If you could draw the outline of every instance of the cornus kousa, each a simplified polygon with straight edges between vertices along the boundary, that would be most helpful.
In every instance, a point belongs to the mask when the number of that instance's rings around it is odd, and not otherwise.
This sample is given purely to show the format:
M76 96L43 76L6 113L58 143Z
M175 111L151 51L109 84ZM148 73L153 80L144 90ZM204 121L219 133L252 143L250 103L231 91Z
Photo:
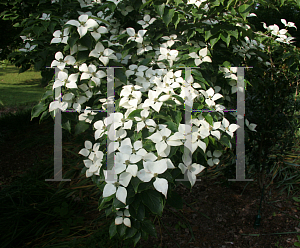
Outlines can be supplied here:
M70 108L84 112L77 115L76 132L86 132L90 123L94 133L90 136L97 142L86 141L78 153L83 156L83 173L92 179L102 193L99 203L99 210L105 210L107 215L114 215L115 219L110 226L110 236L118 235L124 238L131 238L136 242L151 230L155 229L148 216L152 214L160 216L166 203L170 205L178 200L172 192L187 173L188 180L182 184L190 188L196 183L196 178L205 168L221 164L222 156L235 140L234 134L240 126L231 123L237 121L223 109L230 104L227 97L234 98L234 94L226 95L232 88L231 81L237 81L236 71L229 69L233 67L246 67L250 59L255 60L266 71L269 67L268 56L260 56L266 52L258 37L264 36L274 41L278 38L287 40L288 32L279 30L274 26L269 28L270 35L255 33L249 28L247 6L239 9L233 2L226 6L222 6L222 1L212 4L207 1L170 1L166 4L150 3L145 0L125 1L78 2L79 15L72 11L73 18L66 20L60 28L53 33L51 45L59 50L53 56L52 67L57 67L60 71L50 84L53 91L61 87L62 101L56 96L46 96L48 108L46 112L52 115L59 109L65 111ZM222 21L225 15L230 21L230 28ZM222 26L221 31L215 34L215 23ZM249 130L254 131L255 125L247 123ZM244 35L251 31L251 40ZM287 27L293 27L292 23L285 22ZM236 11L227 12L228 6ZM222 12L216 18L215 11ZM186 147L191 151L185 155Z

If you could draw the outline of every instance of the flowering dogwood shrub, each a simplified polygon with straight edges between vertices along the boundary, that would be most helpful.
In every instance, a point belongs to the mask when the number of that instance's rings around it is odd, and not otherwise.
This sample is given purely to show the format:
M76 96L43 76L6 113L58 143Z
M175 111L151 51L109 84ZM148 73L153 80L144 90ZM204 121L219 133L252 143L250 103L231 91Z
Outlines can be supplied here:
M247 22L247 17L254 17L250 14L251 6L246 3L238 7L231 1L196 1L188 0L160 1L130 0L90 1L79 0L70 2L77 3L78 13L70 13L65 17L60 30L55 30L49 44L62 48L56 52L51 67L58 67L60 71L56 80L49 85L53 88L46 93L41 102L33 111L33 117L40 115L45 116L49 113L53 116L56 109L72 109L85 112L78 115L78 125L84 132L90 123L95 131L94 137L84 142L84 147L79 152L84 158L83 163L85 167L83 172L95 182L103 192L98 210L105 210L107 216L112 215L116 216L109 229L111 238L116 234L125 239L131 237L135 245L142 236L156 235L154 226L150 220L150 214L161 216L166 203L170 205L181 199L171 191L180 183L175 180L187 175L188 182L180 182L191 188L196 183L196 176L207 167L219 164L226 147L231 148L234 143L234 132L240 127L234 123L235 117L227 113L223 109L237 108L234 103L237 88L237 67L244 66L253 61L265 69L270 65L263 44L259 41L262 34L252 32ZM114 69L115 81L115 112L102 119L97 109L107 110L111 99L107 99L107 67L123 67ZM281 30L275 26L265 27L272 35L264 35L276 42L290 43L292 38L287 36L287 29ZM192 119L190 123L185 123L185 113L188 100L192 103L191 108L200 111L191 113ZM112 151L114 159L114 167L106 166L108 151ZM59 87L62 91L62 102L58 96L53 97L52 91ZM52 15L43 14L41 21L51 21ZM250 124L247 119L246 125L251 131L255 131L255 124ZM187 72L186 67L198 67L192 70L192 76ZM291 22L281 22L288 27L295 27ZM189 148L191 157L184 151L185 146ZM106 144L107 138L111 141L107 148ZM204 109L213 112L200 112ZM59 4L58 0L51 4ZM112 178L108 175L113 172Z

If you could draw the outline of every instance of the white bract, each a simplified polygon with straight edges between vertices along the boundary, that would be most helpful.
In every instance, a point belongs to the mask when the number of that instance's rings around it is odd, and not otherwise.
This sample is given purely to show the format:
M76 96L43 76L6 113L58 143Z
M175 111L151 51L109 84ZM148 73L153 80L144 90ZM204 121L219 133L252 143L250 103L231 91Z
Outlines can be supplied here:
M128 227L131 227L131 223L130 218L126 218L131 216L130 215L130 214L128 209L123 210L125 211L117 211L116 213L117 217L115 219L115 225L119 225L123 223Z
M208 165L211 166L219 164L220 161L219 158L222 154L222 152L217 150L216 149L213 153L213 155L211 151L209 151L207 152L207 156L210 157L207 161Z
M144 42L143 41L143 38L145 34L148 31L146 30L139 30L138 33L135 33L135 30L132 28L127 28L126 30L128 35L131 36L127 39L127 43L129 41L134 41L140 43Z
M62 43L67 44L67 43L69 36L69 28L65 28L63 31L63 34L60 30L56 30L53 34L54 38L51 40L50 44L55 43Z
M61 52L57 52L55 55L55 59L57 60L53 60L52 64L51 62L51 67L57 67L61 70L63 70L64 69L66 64L70 65L74 65L76 61L74 57L70 55L68 55L64 58L63 54Z
M77 27L77 30L80 36L80 38L84 36L87 32L89 28L94 28L98 26L98 24L95 20L91 19L89 19L89 16L85 14L79 16L78 21L76 20L71 20L66 23L66 25L72 25Z
M143 26L141 27L144 29L154 22L156 19L157 18L151 18L150 15L145 15L143 19L143 20L138 21L137 23Z
M201 90L199 91L205 96L206 100L205 101L208 106L211 107L215 105L215 101L223 97L221 94L217 93L215 94L214 90L213 88L209 88L207 91Z
M240 127L236 124L230 124L228 120L225 118L223 118L221 127L219 128L224 131L229 135L230 135L232 139L233 136L233 133Z
M141 181L145 182L149 182L154 176L155 180L153 183L154 188L159 192L161 192L167 199L168 182L166 179L162 178L158 178L158 175L164 173L167 169L167 164L165 163L162 164L158 161L154 162L148 161L145 162L143 162L144 167L145 168L140 170L137 174L137 176Z
M115 52L111 49L107 48L105 49L101 42L98 42L95 47L95 49L90 52L89 56L93 56L94 57L99 58L99 59L106 67L107 63L108 65L109 59L116 59L117 61L117 57L113 54Z
M196 175L200 173L201 171L205 169L205 167L199 164L195 163L191 164L192 163L191 158L184 154L182 157L182 159L184 163L179 163L178 167L181 169L182 174L185 174L187 171L187 175L189 180L191 184L191 186L195 186L194 185L196 181Z
M189 56L193 58L195 58L195 62L196 66L197 66L204 62L212 62L211 58L208 55L207 57L208 51L207 47L204 48L199 51L199 56L194 52L190 53Z
M25 48L18 49L20 50L18 51L24 52L28 52L32 51L36 46L37 48L37 45L32 45L32 46L27 42L25 46Z

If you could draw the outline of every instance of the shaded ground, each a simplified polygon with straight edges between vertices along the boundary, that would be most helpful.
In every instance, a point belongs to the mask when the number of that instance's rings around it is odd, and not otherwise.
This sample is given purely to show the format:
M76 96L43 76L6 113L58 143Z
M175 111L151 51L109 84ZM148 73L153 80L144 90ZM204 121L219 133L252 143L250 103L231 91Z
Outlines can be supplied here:
M191 193L183 185L177 189L187 203L180 212L185 216L183 217L174 209L165 209L162 218L162 223L155 222L158 235L158 238L149 237L147 241L142 240L137 247L149 248L158 247L191 247L195 248L210 247L215 248L232 247L239 248L250 247L268 248L281 246L285 248L294 247L297 234L277 234L280 233L300 231L300 208L292 198L285 193L280 196L279 189L273 187L271 195L267 194L266 199L271 205L263 202L261 228L253 229L254 218L257 214L261 195L256 183L250 183L242 194L246 182L237 182L229 184L220 184L225 178L212 179L197 181ZM16 123L15 132L11 133L11 128L5 128L5 123L1 122L0 141L0 187L11 182L18 175L25 172L36 161L41 161L48 158L53 152L53 120L49 119L47 122L39 124L36 118L31 123L28 118L23 120L23 126ZM39 136L42 142L35 138L33 142L29 142L32 136ZM91 207L97 208L97 198L91 203ZM195 239L193 239L189 228L190 224ZM95 217L100 213L95 210Z
M163 247L177 247L176 242L182 247L209 247L233 247L237 248L252 247L263 247L268 248L280 245L285 248L290 247L296 247L292 244L296 243L297 234L269 235L262 235L267 234L300 231L299 208L292 199L285 194L279 196L278 191L273 190L271 196L267 195L267 201L272 202L272 205L264 203L262 209L262 217L261 226L256 229L253 226L255 218L257 214L260 200L260 190L257 189L256 184L248 185L242 195L241 194L247 182L236 182L229 188L220 184L221 178L217 179L197 182L196 183L191 193L184 187L180 187L178 191L190 206L184 205L182 212L186 219L185 220L177 213L175 217L171 211L164 211L162 219L167 231L162 227L162 238L160 235L160 226L156 222L156 228L159 238L150 238L147 242L143 242L141 247L149 248L161 243ZM187 225L187 220L191 227L195 238L191 240L192 236ZM260 234L260 236L253 236L253 234ZM178 211L173 208L174 214ZM292 218L298 218L298 221ZM202 213L210 218L205 217Z

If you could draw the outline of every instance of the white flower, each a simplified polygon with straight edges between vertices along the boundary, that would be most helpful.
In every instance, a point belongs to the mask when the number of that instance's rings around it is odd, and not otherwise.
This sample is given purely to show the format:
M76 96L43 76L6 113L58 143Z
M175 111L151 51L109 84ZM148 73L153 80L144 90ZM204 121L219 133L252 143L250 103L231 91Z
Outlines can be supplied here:
M287 27L293 27L297 29L298 28L294 25L296 24L292 22L288 22L288 24L285 19L281 19L281 22Z
M170 37L166 36L160 37L163 39L168 41L166 43L168 47L170 47L176 42L174 41L178 41L180 40L176 40L177 36L176 34L171 34L173 35L168 36Z
M117 211L116 213L117 217L115 219L115 225L119 225L123 223L128 227L131 227L131 223L130 218L126 218L126 217L130 217L130 214L128 209L127 209L123 211Z
M138 24L142 25L143 30L144 29L146 28L156 20L156 18L152 18L149 16L151 15L146 14L143 19L144 20L141 20L137 22ZM151 19L150 21L150 17Z
M80 15L78 18L79 21L75 20L70 20L64 25L68 25L69 24L77 27L77 30L80 36L80 38L84 36L87 32L89 28L94 28L98 26L98 24L95 20L91 19L89 19L89 16L85 14L84 15Z
M139 104L140 103L142 99L141 100L142 95L141 91L134 91L134 89L138 89L142 88L142 87L135 85L136 86L126 85L127 86L123 86L123 88L120 94L121 99L118 105L128 109L129 108L137 108L137 104Z
M191 164L193 162L184 154L182 157L182 159L184 163L179 163L178 167L181 169L183 175L184 174L185 174L187 170L187 175L189 180L191 184L191 186L195 186L194 185L196 181L196 175L200 173L205 167L199 164L195 163Z
M132 40L138 43L142 43L143 41L143 37L147 31L148 30L139 30L138 33L135 33L135 30L132 28L127 28L126 30L128 35L130 36L127 40L127 42L131 40Z
M77 88L77 84L76 83L78 78L78 74L71 74L69 77L66 70L63 70L58 72L58 77L54 83L53 85L53 89L54 89L58 87L64 86L68 88Z
M95 47L95 49L90 52L89 56L93 56L94 57L99 58L99 59L106 67L107 63L108 65L109 59L116 59L117 61L117 58L114 54L113 56L114 51L108 48L105 49L101 42L98 42Z
M124 16L129 15L127 14L135 9L131 6L127 6L125 9L121 9L121 12Z
M79 118L79 121L84 121L88 123L91 123L94 118L94 115L98 114L94 112L91 109L91 107L86 107L86 110L85 108L84 113L80 114L78 118Z
M106 74L104 71L100 70L97 71L97 69L95 65L91 64L87 67L86 63L83 63L83 64L79 66L79 71L83 72L81 75L80 80L88 79L92 78L91 79L98 87L100 84L100 79L106 76Z
M52 102L49 105L49 112L54 111L54 110L59 109L63 111L65 111L68 107L68 103L66 102L60 102L56 100Z
M138 141L140 140L134 142L133 146L132 146L130 138L125 138L121 143L121 145L118 149L121 153L126 154L130 154L135 156L134 158L138 161L140 161L146 154L147 156L147 151L143 148L142 147L142 141ZM137 170L135 170L135 168L136 167L128 166L126 172L130 172L135 178ZM133 168L134 168L134 170L132 170Z
M106 0L112 2L117 6L122 0Z
M155 144L156 149L158 153L160 153L164 151L170 146L179 146L183 144L180 139L184 139L184 137L181 133L177 132L177 133L171 136L171 130L167 128L163 128L165 129L160 130L145 139L151 139Z
M43 13L41 18L39 18L39 19L47 21L50 20L50 14Z
M150 162L152 161L143 161L144 169L142 169L137 173L137 177L142 181L145 182L149 182L154 177L155 177L155 181L154 181L153 185L157 191L162 193L167 199L168 182L166 179L156 177L160 174L164 173L167 169L167 164L165 163L161 164L160 161Z
M215 105L215 101L223 97L222 95L218 93L214 94L215 93L213 88L212 87L207 90L208 91L200 90L200 92L205 96L206 100L205 101L208 106L211 107Z
M257 125L253 123L250 124L248 120L246 118L245 122L247 127L252 131L258 132L255 130L255 129Z
M127 136L127 132L123 129L115 130L110 127L108 130L108 136L111 141L113 141L109 144L108 149L110 151L115 151L119 148L121 140Z
M143 104L143 108L151 106L156 112L159 112L161 107L163 103L163 101L167 100L170 97L168 96L167 95L161 96L159 99L158 96L160 95L160 91L156 91L150 90L148 92L148 99L145 100ZM165 97L167 96L167 98Z
M61 70L63 70L64 69L66 64L73 65L74 65L76 61L74 57L69 55L68 55L64 58L63 54L61 52L57 52L55 55L55 59L57 60L53 60L52 64L51 62L51 67L57 66L55 67L57 67Z
M152 46L149 46L148 44L148 46L142 43L137 43L137 49L138 47L137 51L137 55L141 55L145 52L152 50Z
M210 157L207 161L207 162L209 166L213 166L215 164L219 164L220 160L218 159L222 154L222 152L217 150L216 149L213 153L213 156L210 150L209 152L208 150L207 155L209 157Z
M160 60L164 60L164 59L168 60L168 61L171 67L173 65L173 61L175 61L177 56L179 52L176 50L171 50L164 47L160 47L160 54L157 60L160 61Z
M86 140L84 144L85 146L85 148L83 148L79 151L79 155L80 154L84 156L89 158L89 159L93 160L95 153L99 151L100 145L100 143L96 143L93 145L91 141Z
M108 31L106 27L105 26L101 26L98 28L95 27L93 32L91 32L91 34L96 41L97 41L101 38L101 34L109 33L108 32Z
M115 179L116 175L113 175L113 177L109 179L107 177L109 172L107 170L103 170L106 180L107 184L105 186L103 190L103 198L108 197L116 193L116 198L120 201L124 203L126 205L127 192L126 188L128 185L130 181L131 177L130 173L124 172L119 176L119 182L116 178Z
M141 118L139 117L134 117L137 122L138 122L137 125L137 132L138 132L143 129L146 125L149 126L147 125L151 126L155 126L156 124L153 119L147 119L147 118L149 115L149 111L145 109L141 111Z
M115 157L114 168L115 173L118 174L122 173L126 168L126 172L130 173L130 175L135 177L137 174L138 168L136 164L138 162L142 159L142 157L135 154L128 154L120 152L118 152ZM130 141L130 138L126 138L126 139L122 141L123 146ZM123 149L120 146L121 150Z
M107 119L103 120L105 121L100 120L95 122L94 125L95 130L96 128L95 136L95 140L99 139L100 138L105 134L107 134Z
M204 138L208 137L210 134L214 136L218 139L220 139L221 135L219 130L218 132L217 129L220 129L221 125L221 122L214 122L212 127L208 122L204 121L206 120L200 120L201 124L200 131L202 135L201 137Z
M201 4L202 3L207 1L205 0L188 0L187 4L195 4L199 9L199 7Z
M67 44L67 43L69 36L68 37L69 33L69 28L65 28L63 31L63 34L60 30L56 30L53 34L54 38L51 40L50 44L55 43L62 43Z
M29 46L31 45L27 42L25 46L25 48L18 49L20 50L18 51L25 52L29 52L33 50L37 45L35 45Z
M129 68L131 70L126 70L125 74L127 77L131 77L129 76L134 75L142 77L144 76L144 71L148 69L148 67L143 65L139 66L138 66L134 64L130 65Z
M195 58L195 62L196 66L197 66L202 63L205 62L212 62L211 58L208 55L207 57L208 50L206 46L205 48L204 48L200 50L199 51L199 56L194 52L190 53L189 56L193 58Z
M277 41L282 42L288 44L293 43L291 42L296 42L294 41L290 41L295 38L293 37L288 37L285 35L280 35L279 38L276 38Z
M233 137L233 133L240 127L236 124L230 124L228 120L225 118L223 118L221 127L219 128L223 131L226 131L227 134L231 136L231 138Z

